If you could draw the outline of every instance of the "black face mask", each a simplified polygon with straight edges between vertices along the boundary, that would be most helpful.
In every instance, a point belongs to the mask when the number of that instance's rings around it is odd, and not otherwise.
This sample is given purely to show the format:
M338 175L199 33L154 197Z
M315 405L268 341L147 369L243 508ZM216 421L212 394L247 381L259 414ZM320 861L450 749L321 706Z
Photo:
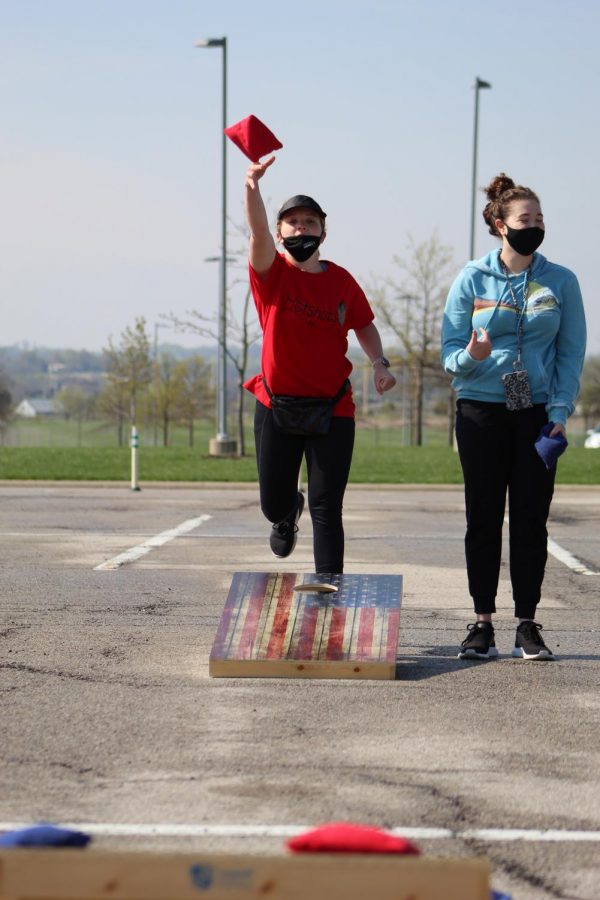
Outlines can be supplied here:
M536 226L522 229L514 229L507 225L507 229L506 238L511 248L520 255L529 256L533 254L541 244L545 235L545 230Z
M303 262L309 259L318 248L321 241L321 235L317 236L313 235L298 235L284 238L282 242L285 248L297 262Z

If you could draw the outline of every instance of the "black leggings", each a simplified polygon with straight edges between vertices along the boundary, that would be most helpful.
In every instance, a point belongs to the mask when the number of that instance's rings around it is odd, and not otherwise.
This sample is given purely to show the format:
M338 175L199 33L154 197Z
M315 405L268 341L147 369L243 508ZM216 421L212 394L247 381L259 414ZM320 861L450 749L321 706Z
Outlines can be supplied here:
M546 525L553 493L555 468L548 470L534 449L534 443L547 418L544 405L537 405L521 411L508 411L504 404L460 399L457 404L456 435L464 478L467 526L465 546L469 587L476 613L493 613L500 572L503 523L507 491L509 500L509 527L510 573L516 617L533 618L540 599L547 557L547 534Z
M259 480L261 511L270 522L279 523L293 513L297 503L297 486L303 456L306 457L308 480L308 501L313 527L313 546L316 574L343 573L344 533L342 521L343 499L349 475L354 443L355 423L352 417L333 416L329 434L322 436L299 436L287 434L277 429L273 423L271 410L257 400L254 423L255 444Z

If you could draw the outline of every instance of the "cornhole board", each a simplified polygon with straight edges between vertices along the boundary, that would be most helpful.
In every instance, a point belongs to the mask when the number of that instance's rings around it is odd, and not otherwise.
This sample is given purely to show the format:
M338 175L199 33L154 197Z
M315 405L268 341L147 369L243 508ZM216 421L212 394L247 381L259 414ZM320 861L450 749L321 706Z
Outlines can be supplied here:
M402 589L402 575L352 574L325 575L288 573L236 572L234 576L209 658L209 674L214 677L256 677L394 679L395 675ZM303 591L297 588L316 584L329 585L333 592Z
M163 900L252 900L257 897L272 900L432 900L489 900L489 863L484 859L450 859L369 854L303 854L269 857L182 853L117 852L57 848L49 849L5 849L0 854L0 900Z

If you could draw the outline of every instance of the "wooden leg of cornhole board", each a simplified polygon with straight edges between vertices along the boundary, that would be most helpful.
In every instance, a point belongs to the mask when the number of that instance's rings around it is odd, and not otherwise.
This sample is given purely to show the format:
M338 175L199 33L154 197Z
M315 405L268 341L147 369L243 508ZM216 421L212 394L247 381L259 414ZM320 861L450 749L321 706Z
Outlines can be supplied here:
M210 655L209 672L212 677L265 677L391 679L395 677L402 591L402 575L313 574L238 572L234 576Z
M155 900L247 900L264 896L274 900L448 900L489 900L489 864L483 859L437 859L383 855L305 854L271 857L193 854L129 853L68 849L21 849L0 851L0 900Z

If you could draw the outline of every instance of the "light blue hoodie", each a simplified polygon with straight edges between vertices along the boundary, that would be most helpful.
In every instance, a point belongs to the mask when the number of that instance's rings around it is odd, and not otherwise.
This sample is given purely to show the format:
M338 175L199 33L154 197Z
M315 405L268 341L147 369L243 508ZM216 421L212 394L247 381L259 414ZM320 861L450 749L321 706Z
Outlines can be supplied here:
M513 369L513 362L517 356L517 325L523 301L523 288L526 272L509 276L519 307L516 311L506 275L499 262L499 249L478 260L468 262L452 286L447 299L443 320L441 361L445 371L454 376L452 384L458 398L501 403L505 401L502 376ZM574 410L585 353L586 329L582 297L577 278L570 270L550 262L539 253L535 252L523 320L522 363L529 376L533 403L545 403L549 420L563 425ZM480 361L474 359L466 349L474 328L478 334L481 327L488 331L492 344L492 355Z

